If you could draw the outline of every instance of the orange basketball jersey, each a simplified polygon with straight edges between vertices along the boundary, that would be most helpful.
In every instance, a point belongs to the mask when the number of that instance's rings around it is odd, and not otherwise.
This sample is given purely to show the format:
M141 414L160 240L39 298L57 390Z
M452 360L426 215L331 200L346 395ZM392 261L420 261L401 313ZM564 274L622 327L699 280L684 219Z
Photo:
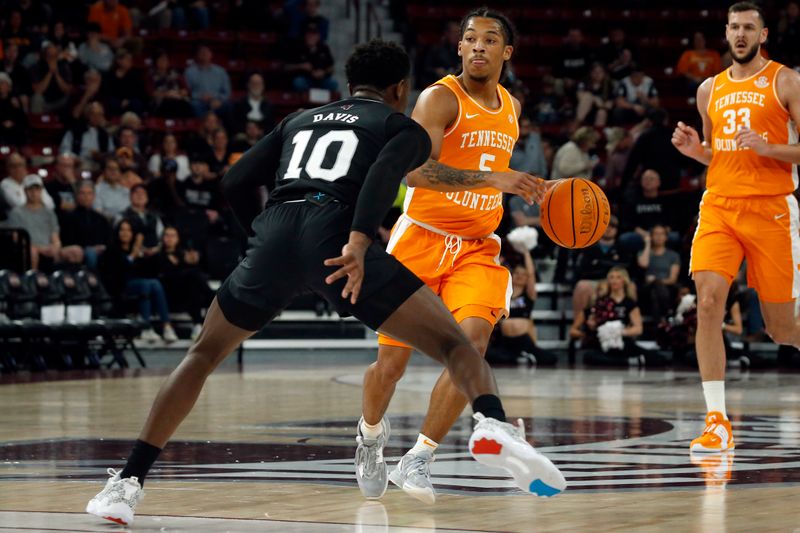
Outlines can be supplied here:
M798 139L796 125L792 122L789 112L778 99L776 86L777 74L784 66L771 60L759 72L743 80L732 80L729 68L714 77L707 111L712 125L711 145L713 154L707 177L707 189L711 192L724 197L774 196L791 194L798 186L797 167L792 164L760 156L750 150L737 147L735 135L740 128L747 127L760 134L771 144L787 144L796 143Z
M485 108L468 95L455 76L448 75L435 83L449 88L456 96L459 106L458 115L455 121L444 133L444 138L438 161L444 164L461 169L495 171L506 171L519 134L517 117L511 97L507 90L498 84L497 93L501 103L499 108L494 110ZM488 236L497 229L503 215L502 193L494 188L488 187L471 190L445 193L421 188L409 188L405 199L405 212L410 218L445 232L464 237L475 238Z

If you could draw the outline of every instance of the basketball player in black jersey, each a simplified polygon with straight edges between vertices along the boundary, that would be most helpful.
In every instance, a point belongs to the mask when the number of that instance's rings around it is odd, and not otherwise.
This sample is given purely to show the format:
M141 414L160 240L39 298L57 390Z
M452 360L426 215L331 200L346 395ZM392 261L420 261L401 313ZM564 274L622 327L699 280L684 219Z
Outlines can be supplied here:
M490 368L472 346L440 299L406 268L371 240L392 204L402 177L429 159L431 140L423 128L402 113L407 104L410 61L403 49L391 43L373 41L357 48L346 64L351 97L316 109L293 113L244 155L224 177L223 188L237 218L251 235L247 255L222 286L209 309L200 336L160 390L145 425L122 472L112 470L105 488L86 506L89 513L123 524L133 521L135 505L143 494L141 483L163 447L192 408L208 376L229 353L278 314L300 292L309 288L326 298L340 313L350 313L371 327L406 342L447 366L454 382L471 401L478 420L470 445L475 459L493 466L504 466L507 458L518 484L544 483L556 493L565 487L564 478L551 462L533 450L515 427L507 423ZM538 180L516 179L516 187L531 197L541 193ZM253 203L254 193L261 184L272 190L265 210Z

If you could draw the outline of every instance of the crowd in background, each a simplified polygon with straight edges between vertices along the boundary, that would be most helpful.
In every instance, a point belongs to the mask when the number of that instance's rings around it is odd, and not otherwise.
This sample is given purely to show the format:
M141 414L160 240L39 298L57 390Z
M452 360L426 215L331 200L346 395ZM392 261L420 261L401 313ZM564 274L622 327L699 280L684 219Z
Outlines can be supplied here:
M196 336L204 310L212 296L207 279L225 277L243 249L244 240L221 196L220 181L227 169L285 114L268 97L275 88L305 96L312 87L337 93L333 57L327 45L331 23L319 13L319 0L210 2L201 0L58 2L0 0L0 143L6 171L0 184L0 215L6 226L24 227L31 237L32 267L45 270L83 266L97 270L117 298L138 297L142 316L159 315L165 341L175 337L169 322L169 310L182 309L191 315ZM536 329L528 319L535 300L536 263L545 257L556 260L555 281L574 286L570 335L597 349L597 361L607 356L596 332L605 322L622 321L625 344L617 349L620 358L645 357L652 364L660 363L654 354L642 353L628 341L643 336L675 339L676 311L692 286L687 276L688 254L703 177L702 168L681 156L671 145L672 120L662 106L662 93L623 28L611 28L600 47L589 47L580 28L568 29L547 73L532 87L514 73L525 57L512 60L504 83L522 104L520 135L510 166L550 179L574 176L595 180L609 196L615 216L599 243L581 252L561 250L540 233L538 247L530 252L507 245L503 254L514 274L513 315L498 331L500 347L543 364L555 360L536 346ZM281 79L255 66L232 79L228 51L218 55L214 39L194 39L192 47L179 52L159 47L142 37L146 32L202 35L214 28L232 32L262 32L273 36L271 50L249 49L248 54L270 53L280 66ZM680 80L680 95L689 98L703 79L730 64L730 54L701 31L686 34L687 49L674 58L673 78ZM461 29L455 20L445 26L440 43L416 47L415 82L420 89L444 75L459 72L461 60L456 51ZM775 58L793 66L800 63L800 10L794 0L783 6L768 48ZM730 333L743 334L742 315L751 339L763 337L756 296L742 287L731 297ZM518 226L540 227L538 207L509 196L501 235ZM31 123L59 123L58 138L47 144L36 139ZM43 163L41 145L50 144L52 158ZM148 127L155 118L162 127Z

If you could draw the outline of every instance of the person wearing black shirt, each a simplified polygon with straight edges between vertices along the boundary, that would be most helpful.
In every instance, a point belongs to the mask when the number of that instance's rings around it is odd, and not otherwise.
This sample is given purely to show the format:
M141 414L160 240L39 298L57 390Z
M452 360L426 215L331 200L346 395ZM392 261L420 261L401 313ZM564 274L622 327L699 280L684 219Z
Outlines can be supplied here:
M96 270L99 258L105 250L111 238L112 230L109 220L93 207L95 196L94 183L90 180L83 180L76 186L76 207L71 211L64 214L64 221L61 225L61 237L64 245L80 245L84 251L84 262L91 270Z
M143 234L143 252L145 256L151 256L158 252L159 246L160 238L164 230L164 226L159 216L148 207L149 197L147 188L142 184L137 184L130 188L130 205L119 217L120 220L124 219L130 222L133 228L134 234Z
M646 169L641 176L640 185L632 197L624 201L621 218L625 221L624 231L619 238L620 247L629 253L639 253L644 247L646 237L654 226L659 225L666 227L668 232L671 233L672 219L669 200L659 192L661 181L659 173L652 169ZM672 232L671 239L676 242L679 237L677 233Z
M313 24L309 24L305 30L303 41L296 45L292 56L288 58L285 68L294 74L293 86L296 91L303 92L313 88L321 88L333 91L337 89L337 83L332 76L334 60L329 47L321 41L319 29Z
M353 97L289 115L228 171L224 183L226 196L238 221L251 237L248 254L223 284L208 310L200 336L162 388L124 469L110 478L104 490L88 503L87 512L125 525L132 521L145 476L182 420L189 414L208 376L227 355L281 311L301 291L308 287L325 297L340 313L350 313L374 328L408 343L446 365L451 377L479 414L473 439L486 438L505 444L512 459L494 464L506 465L516 461L530 473L519 485L530 491L531 475L557 493L567 485L558 469L529 446L517 429L507 423L491 371L438 296L372 239L394 200L402 177L429 160L432 140L421 126L401 113L408 103L410 60L404 50L394 43L375 40L357 47L347 62L347 79ZM385 492L388 480L384 463L377 461L388 438L388 428L369 439L359 433L359 453L374 464L357 478L377 494ZM264 184L272 191L266 209L254 202L254 191ZM120 504L118 492L127 490L128 498ZM478 451L475 459L489 461Z
M577 28L571 28L568 32L563 45L558 54L554 67L554 75L563 80L565 92L568 94L573 94L579 81L583 79L589 71L591 63L591 51L585 43L583 34L581 30Z
M62 223L64 216L76 207L75 189L78 179L77 157L70 153L62 153L57 157L54 178L46 183L45 187L55 204L55 212L59 219L59 223Z
M631 183L634 176L641 170L645 168L651 168L658 172L661 179L661 190L673 190L679 188L681 171L684 165L683 156L671 146L672 130L667 127L669 116L665 110L657 108L649 111L646 117L651 126L641 134L636 140L630 154L623 173L622 186L624 188Z

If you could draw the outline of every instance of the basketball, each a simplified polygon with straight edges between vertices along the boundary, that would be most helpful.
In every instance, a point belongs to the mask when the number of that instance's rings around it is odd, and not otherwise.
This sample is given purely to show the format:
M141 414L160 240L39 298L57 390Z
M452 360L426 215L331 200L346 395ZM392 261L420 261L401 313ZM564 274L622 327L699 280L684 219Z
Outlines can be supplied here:
M609 223L610 215L610 208L608 200L602 189L591 181L581 178L565 178L558 181L549 188L541 205L540 216L542 228L554 243L566 248L584 248L593 244L600 239Z

